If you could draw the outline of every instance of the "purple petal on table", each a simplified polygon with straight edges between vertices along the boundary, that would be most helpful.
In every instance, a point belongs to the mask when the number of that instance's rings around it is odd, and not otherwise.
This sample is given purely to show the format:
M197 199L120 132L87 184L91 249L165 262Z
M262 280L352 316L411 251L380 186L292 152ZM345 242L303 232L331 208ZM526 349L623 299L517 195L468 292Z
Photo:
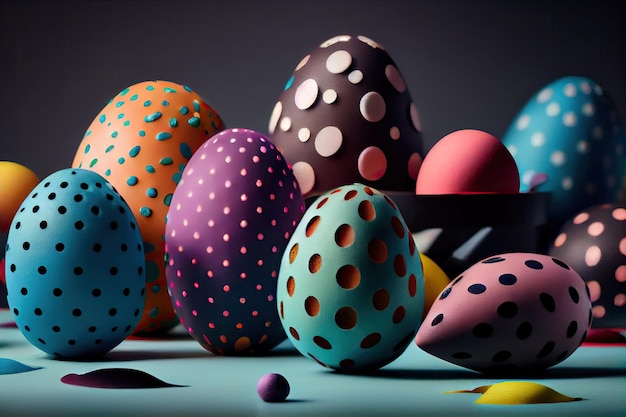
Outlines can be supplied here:
M108 368L96 370L83 374L67 374L61 378L61 382L71 385L83 386L87 387L96 388L125 389L179 387L183 386L177 385L167 383L145 372L133 369L121 368Z

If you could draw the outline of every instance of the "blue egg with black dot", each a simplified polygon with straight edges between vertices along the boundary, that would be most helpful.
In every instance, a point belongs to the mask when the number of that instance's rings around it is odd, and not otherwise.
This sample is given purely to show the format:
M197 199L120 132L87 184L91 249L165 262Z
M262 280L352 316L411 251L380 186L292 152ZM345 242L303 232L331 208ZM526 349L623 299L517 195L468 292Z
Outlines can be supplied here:
M63 358L79 358L99 356L107 353L132 333L140 320L145 300L145 259L141 235L134 216L126 202L109 182L99 174L89 170L76 168L57 171L40 182L24 200L13 220L8 233L5 260L6 264L7 300L17 326L31 344L48 354Z

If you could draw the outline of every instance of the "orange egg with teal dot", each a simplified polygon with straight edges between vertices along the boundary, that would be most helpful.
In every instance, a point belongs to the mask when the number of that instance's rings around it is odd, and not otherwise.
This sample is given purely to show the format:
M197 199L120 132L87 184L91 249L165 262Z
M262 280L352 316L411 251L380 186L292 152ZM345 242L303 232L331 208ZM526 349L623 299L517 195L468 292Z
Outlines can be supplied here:
M224 123L215 110L195 92L187 86L164 80L156 80L137 83L126 88L109 101L93 120L76 152L72 166L89 169L102 175L114 186L127 202L135 215L142 235L146 262L146 298L144 312L133 334L144 334L167 331L178 323L178 319L172 307L166 290L164 270L164 236L166 217L172 196L186 164L196 150L210 137L224 129Z

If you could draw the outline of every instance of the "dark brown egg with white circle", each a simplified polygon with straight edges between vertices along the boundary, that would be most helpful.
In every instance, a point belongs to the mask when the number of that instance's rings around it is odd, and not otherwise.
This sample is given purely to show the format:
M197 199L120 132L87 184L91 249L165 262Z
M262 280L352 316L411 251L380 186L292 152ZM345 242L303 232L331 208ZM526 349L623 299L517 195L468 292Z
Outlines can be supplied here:
M273 109L269 123L269 135L292 165L304 196L319 195L338 186L357 182L392 191L413 191L422 158L422 140L419 116L404 79L394 61L380 44L364 36L343 35L331 38L305 56L296 67Z
M218 354L244 354L269 350L286 338L278 317L275 298L277 277L282 254L304 210L304 201L293 173L280 152L265 135L246 129L228 129L212 137L192 156L174 193L167 219L165 238L166 248L166 275L169 294L175 310L185 328L205 349Z
M565 223L549 249L550 254L563 260L576 270L586 282L589 289L593 308L593 328L626 328L626 205L617 203L593 205L582 211Z
M578 348L585 338L591 322L591 303L584 281L574 270L561 260L546 255L520 252L502 254L487 258L473 265L458 276L443 290L431 308L417 334L416 343L424 351L454 364L481 372L508 374L539 371L557 364L568 357Z

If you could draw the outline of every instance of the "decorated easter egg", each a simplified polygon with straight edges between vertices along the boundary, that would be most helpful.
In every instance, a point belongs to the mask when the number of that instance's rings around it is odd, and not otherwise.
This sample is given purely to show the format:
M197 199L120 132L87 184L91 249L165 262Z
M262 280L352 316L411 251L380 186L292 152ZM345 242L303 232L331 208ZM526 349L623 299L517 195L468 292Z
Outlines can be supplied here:
M545 86L531 97L515 118L502 138L503 142L514 156L521 178L521 191L528 191L536 174L547 174L547 180L535 190L550 193L550 203L548 217L550 228L558 230L568 219L589 206L616 200L622 188L625 168L624 151L626 137L614 102L598 83L586 77L578 76L568 76L558 79Z
M417 194L493 193L519 193L520 180L517 166L513 157L501 141L494 136L486 132L473 129L461 129L453 132L445 136L435 143L426 155L422 164L417 178L415 190Z
M563 260L580 274L588 286L592 303L593 319L592 328L626 328L626 205L619 203L593 205L582 211L565 223L549 249L549 254Z
M146 300L143 315L134 333L143 334L167 331L179 322L173 310L165 287L163 234L165 229L165 220L174 190L180 178L185 165L196 149L215 133L223 129L223 122L215 111L197 94L188 87L167 81L156 80L137 83L123 90L104 107L89 127L75 155L73 166L88 169L100 174L113 184L128 203L137 220L143 238L146 263Z
M449 284L450 280L445 272L431 258L420 252L420 259L423 267L424 289L424 312L423 317L424 317L442 290Z
M424 281L420 257L412 237L396 204L386 195L371 187L361 184L341 186L320 196L307 210L295 231L283 256L278 281L277 297L281 321L291 342L304 356L314 360L323 366L346 372L377 369L396 359L412 341L421 322L423 312Z
M573 269L561 260L543 254L527 253L506 253L484 259L473 265L458 276L443 290L431 308L417 334L416 343L424 351L459 366L485 373L514 373L538 371L552 366L564 360L578 348L585 338L591 322L591 303L584 281Z
M282 255L295 228L304 211L304 200L292 171L278 149L266 136L248 129L227 129L205 142L188 163L173 196L166 227L166 276L172 303L184 327L205 349L218 354L241 354L268 351L286 338L279 320L276 305L276 291L278 272Z
M140 318L145 298L145 263L141 236L137 224L130 208L109 182L97 173L82 169L64 169L50 175L40 182L24 200L14 218L9 231L5 258L8 304L18 327L29 342L42 351L59 357L72 358L102 355L116 346L130 334Z
M30 169L20 164L10 161L0 161L0 233L7 233L13 217L23 200L28 194L39 182L38 176Z
M392 58L380 44L364 36L341 35L329 39L303 57L289 78L272 111L269 122L269 132L272 139L290 162L305 197L319 195L341 185L358 182L374 186L382 190L412 191L422 158L422 146L421 125L417 108L411 97L405 80Z

